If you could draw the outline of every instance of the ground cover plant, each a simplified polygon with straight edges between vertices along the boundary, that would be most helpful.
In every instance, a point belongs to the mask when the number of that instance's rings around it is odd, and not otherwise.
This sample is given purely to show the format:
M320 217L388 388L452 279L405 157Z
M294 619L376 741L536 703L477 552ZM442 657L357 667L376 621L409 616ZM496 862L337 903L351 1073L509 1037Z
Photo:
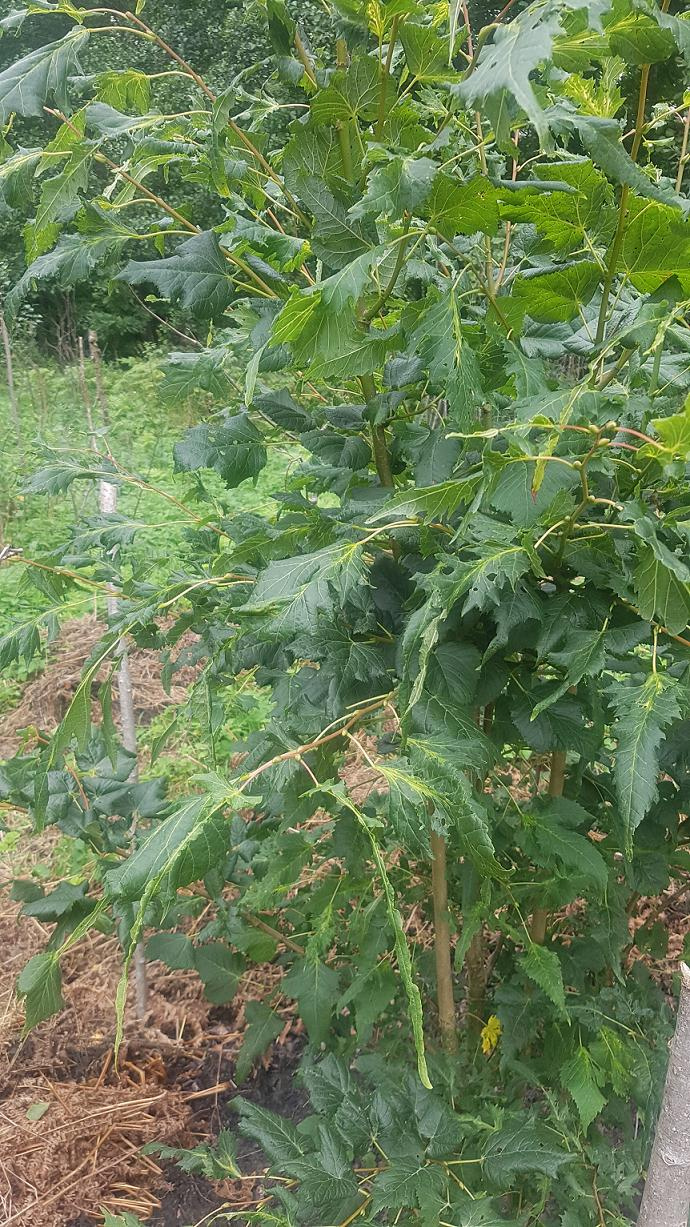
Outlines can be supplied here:
M260 1142L276 1179L249 1220L285 1224L608 1224L634 1221L665 1063L670 1010L648 967L664 954L663 892L687 883L690 435L688 155L690 22L670 4L643 0L543 0L472 31L464 4L337 0L330 62L319 62L283 0L265 2L275 64L263 83L235 81L219 95L147 24L145 12L35 2L3 22L8 36L25 21L71 17L71 29L0 73L0 113L8 127L3 189L25 205L34 260L4 303L10 317L34 284L103 278L174 303L208 325L208 345L175 353L165 371L167 398L208 390L230 407L189 429L174 447L175 468L190 480L179 510L190 519L184 560L166 577L148 575L131 518L110 511L79 525L39 572L54 606L0 641L3 663L30 659L70 593L117 593L116 610L55 737L4 765L3 796L97 850L100 867L80 892L37 901L55 933L18 979L30 1028L60 1008L60 959L92 926L116 924L125 954L119 1020L134 952L148 936L148 956L199 972L214 1000L227 1000L248 960L275 958L284 972L280 988L254 1004L236 1074L240 1084L277 1033L276 993L295 1001L310 1043L301 1074L314 1110L299 1126L237 1098L238 1131ZM137 782L112 720L111 683L123 638L160 649L166 660L190 628L198 638L203 721L195 795L176 804L149 780ZM190 88L190 108L173 115L156 109L156 81L141 73L82 75L79 56L91 39L146 39ZM105 433L94 448L47 449L28 491L52 495L92 482L127 483ZM233 752L218 743L227 686L239 677L265 688L268 720ZM278 448L301 456L270 514L238 512L234 491L257 478ZM41 149L12 147L12 115L53 117L54 138ZM193 941L178 926L181 896L193 883L215 910ZM213 200L219 220L204 229L176 193L191 181ZM237 352L248 353L241 404L228 375ZM286 141L267 122L278 106L295 113ZM231 1136L208 1164L231 1164ZM102 701L103 722L92 725L92 692Z

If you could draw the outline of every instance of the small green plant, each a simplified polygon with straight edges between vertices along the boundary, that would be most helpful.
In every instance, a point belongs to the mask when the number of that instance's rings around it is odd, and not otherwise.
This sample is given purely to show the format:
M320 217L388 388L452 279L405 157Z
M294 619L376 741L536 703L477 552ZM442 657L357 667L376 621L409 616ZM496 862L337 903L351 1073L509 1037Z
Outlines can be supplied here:
M116 278L181 306L209 324L207 347L171 356L163 386L170 401L197 388L232 406L189 429L173 450L186 489L161 495L188 519L185 559L163 579L131 547L136 525L105 515L46 560L55 616L68 593L116 588L121 604L49 746L6 766L5 796L30 808L36 825L73 823L103 858L102 888L84 894L19 980L30 1026L60 1007L60 955L108 913L117 916L125 954L118 1007L120 1037L129 962L147 929L149 956L199 971L214 1002L228 1002L247 963L275 958L286 973L272 996L249 1004L237 1082L282 1030L278 994L296 1003L313 1053L303 1073L315 1113L298 1127L241 1103L242 1129L261 1142L277 1181L252 1221L305 1225L391 1223L584 1225L627 1222L634 1214L665 1057L667 1011L629 933L642 896L658 900L633 939L650 960L664 955L663 891L687 878L690 538L689 202L685 192L690 21L653 0L540 0L472 32L463 3L339 0L333 7L333 63L320 64L283 0L265 0L276 73L250 96L238 82L219 95L136 13L37 3L3 23L11 30L36 10L70 16L74 28L0 74L0 114L52 114L56 133L48 146L9 153L0 175L26 202L38 255L6 301L9 312L43 279ZM166 803L150 782L142 799L118 770L107 684L99 683L105 731L93 734L90 695L124 635L168 653L191 627L203 665L193 714L202 721L196 794ZM83 79L78 59L89 40L112 35L147 40L185 76L195 103L174 116L154 109L155 81ZM28 491L54 495L85 481L152 484L122 470L113 454L49 450ZM222 743L228 690L249 674L269 697L260 723L231 754ZM238 507L238 496L284 451L290 468L273 510ZM215 904L211 921L191 938L178 929L180 892L192 886ZM193 181L214 201L217 221L203 229L175 199L177 177ZM2 663L32 656L41 641L35 621L0 640ZM295 108L288 141L272 139L268 118L277 105ZM237 353L248 354L241 405L229 372ZM135 813L141 842L123 855ZM76 780L92 789L84 814Z

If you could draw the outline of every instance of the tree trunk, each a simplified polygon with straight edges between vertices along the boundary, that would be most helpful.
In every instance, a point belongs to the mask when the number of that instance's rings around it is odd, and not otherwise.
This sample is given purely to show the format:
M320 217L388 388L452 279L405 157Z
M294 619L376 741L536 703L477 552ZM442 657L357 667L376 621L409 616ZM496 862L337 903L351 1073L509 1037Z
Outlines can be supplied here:
M681 988L675 1033L671 1046L667 1077L637 1227L688 1227L688 1217L690 1213L690 967L681 964Z
M137 740L133 693L126 640L121 638L117 649L119 660L117 676L122 745L136 757L129 779L134 783L138 782ZM137 1018L144 1018L148 1008L148 977L143 943L139 942L136 947L134 957L135 1005ZM95 332L89 331L89 350L93 365L96 388L96 396L104 428L109 425L108 405L102 375L100 351ZM85 371L83 338L79 337L79 360L80 380L93 451L99 451ZM102 515L117 512L118 496L117 486L102 479L99 483L99 509ZM112 619L117 616L119 601L113 588L106 601L108 616ZM132 839L136 826L136 819L132 827Z
M432 866L432 882L438 1010L441 1035L445 1051L453 1053L457 1051L457 1035L455 1009L453 990L448 904L446 846L445 840L435 832L431 832Z

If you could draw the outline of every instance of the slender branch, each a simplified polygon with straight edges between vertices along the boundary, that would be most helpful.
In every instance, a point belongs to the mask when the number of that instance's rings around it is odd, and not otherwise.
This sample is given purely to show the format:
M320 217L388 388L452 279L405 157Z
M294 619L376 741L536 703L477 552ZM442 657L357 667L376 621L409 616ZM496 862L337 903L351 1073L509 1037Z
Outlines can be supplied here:
M444 1050L452 1054L457 1051L457 1035L452 973L449 918L448 913L447 852L445 839L432 830L431 835L432 867L432 888L434 923L434 942L439 1023Z
M565 781L566 753L562 751L553 751L551 758L551 763L548 793L549 797L559 797L563 795ZM543 908L536 908L532 915L530 926L530 934L532 941L536 944L543 945L545 941L548 922L548 910Z

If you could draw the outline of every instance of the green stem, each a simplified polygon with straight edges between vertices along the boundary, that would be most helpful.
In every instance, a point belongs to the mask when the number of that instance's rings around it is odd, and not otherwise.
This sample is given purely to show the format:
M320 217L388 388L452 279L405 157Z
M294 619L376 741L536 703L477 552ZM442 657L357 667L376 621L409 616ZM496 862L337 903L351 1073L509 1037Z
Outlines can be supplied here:
M453 986L449 920L448 915L447 855L446 841L433 830L431 836L432 864L432 885L434 924L434 942L439 1023L444 1050L451 1054L457 1052L457 1034Z
M399 243L397 256L392 274L388 283L382 291L373 305L362 315L362 321L368 325L380 312L392 294L403 266L410 238L409 231L411 220L410 216L406 215L404 220L405 232Z

